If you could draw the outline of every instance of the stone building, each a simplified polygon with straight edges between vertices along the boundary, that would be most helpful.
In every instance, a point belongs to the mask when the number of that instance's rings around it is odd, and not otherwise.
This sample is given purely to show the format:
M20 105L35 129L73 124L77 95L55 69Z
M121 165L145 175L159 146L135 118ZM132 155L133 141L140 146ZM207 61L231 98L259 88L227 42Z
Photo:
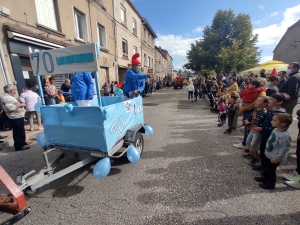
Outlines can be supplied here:
M166 75L167 58L163 52L162 52L160 47L155 46L155 77L154 75L153 79L158 80L163 80L163 79Z
M174 68L173 65L173 59L167 50L165 50L161 48L160 49L163 54L164 54L165 58L167 58L165 69L165 75L164 79L168 80L169 81L172 77L172 72Z
M273 52L273 60L277 60L282 61L286 63L295 62L300 62L300 21L299 19L296 23L289 27L277 45Z
M148 22L145 18L142 18L142 23L143 27L142 28L141 53L142 61L141 59L142 65L142 72L145 73L153 75L152 76L152 80L155 76L155 38L157 38L157 36Z
M113 1L93 0L95 1L67 0L62 1L54 0L29 0L25 1L11 0L0 0L1 11L0 14L0 67L0 86L10 83L15 82L20 93L23 87L37 84L37 80L33 75L29 57L29 53L39 51L78 45L86 43L99 42L101 47L101 53L98 60L99 66L100 82L116 80L114 67L115 61L115 44L114 35L113 8ZM57 88L70 75L68 74L56 75ZM1 87L0 92L3 92Z
M142 63L142 58L141 49L142 51L141 42L141 35L142 17L133 5L130 0L114 0L114 13L116 24L116 40L115 40L117 48L116 49L116 62L118 66L117 72L119 81L124 81L124 76L127 69L131 67L131 59L133 54L137 52L141 55L139 59Z

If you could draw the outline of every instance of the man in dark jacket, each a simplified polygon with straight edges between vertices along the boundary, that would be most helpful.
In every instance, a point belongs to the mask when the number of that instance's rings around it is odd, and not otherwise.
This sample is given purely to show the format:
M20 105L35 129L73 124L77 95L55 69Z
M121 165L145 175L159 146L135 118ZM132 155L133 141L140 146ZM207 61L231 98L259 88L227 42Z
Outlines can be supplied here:
M261 69L260 72L260 74L262 78L266 78L265 69Z
M279 80L277 85L278 89L280 89L286 81L287 80L286 76L287 77L286 71L280 71L279 73L278 71L278 76Z
M279 90L280 93L285 93L289 95L291 99L290 100L286 106L285 108L287 113L292 114L293 114L293 110L295 106L296 106L298 102L300 83L300 75L299 70L300 66L299 63L293 62L288 65L287 73L289 76L287 80L282 86Z
M66 79L64 83L62 84L61 89L63 92L69 92L71 90L72 86L69 79ZM64 94L63 95L64 97L66 102L70 102L71 98L70 95Z

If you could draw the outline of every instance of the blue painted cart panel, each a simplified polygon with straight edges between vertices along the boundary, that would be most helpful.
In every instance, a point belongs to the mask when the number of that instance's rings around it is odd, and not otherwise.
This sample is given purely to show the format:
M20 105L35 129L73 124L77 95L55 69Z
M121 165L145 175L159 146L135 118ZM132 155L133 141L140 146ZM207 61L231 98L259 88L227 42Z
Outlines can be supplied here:
M48 145L56 145L74 148L78 148L94 150L98 150L103 152L107 152L125 135L127 130L132 126L136 124L144 124L143 105L141 96L124 102L122 97L101 97L103 107L101 108L97 106L81 107L76 106L76 103L72 103L74 109L70 112L67 112L64 106L67 104L62 104L50 106L45 106L41 107L41 112L43 120L44 130ZM97 101L92 102L97 103Z

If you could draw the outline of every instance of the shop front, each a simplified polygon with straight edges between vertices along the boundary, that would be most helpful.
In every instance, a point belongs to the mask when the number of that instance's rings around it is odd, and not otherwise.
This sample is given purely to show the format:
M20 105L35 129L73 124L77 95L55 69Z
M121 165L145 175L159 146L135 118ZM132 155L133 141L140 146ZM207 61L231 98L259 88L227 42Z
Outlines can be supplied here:
M48 42L20 34L19 35L23 37L19 39L15 32L9 32L8 39L8 49L12 67L18 91L20 93L22 92L22 88L27 87L32 87L38 84L37 78L33 74L29 56L32 53L50 49L64 47ZM57 88L60 89L61 85L65 80L65 79L69 78L69 74L64 74L60 75L54 75L56 81L55 83ZM43 76L43 82L50 77L48 76ZM13 33L13 35L10 34Z

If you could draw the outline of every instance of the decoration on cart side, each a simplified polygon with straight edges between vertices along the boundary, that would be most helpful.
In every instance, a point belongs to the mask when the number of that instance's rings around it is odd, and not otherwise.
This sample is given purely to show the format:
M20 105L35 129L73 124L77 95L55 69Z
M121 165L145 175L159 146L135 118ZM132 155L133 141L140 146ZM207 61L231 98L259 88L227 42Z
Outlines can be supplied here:
M93 173L96 178L100 179L105 177L109 174L111 167L111 163L109 158L107 157L101 160L96 163L93 169Z
M130 145L128 150L127 152L127 156L128 160L132 163L135 163L139 161L140 159L140 153L137 149L137 148L132 145Z
M145 133L147 136L152 136L154 131L153 131L152 127L151 127L148 125L144 125Z

